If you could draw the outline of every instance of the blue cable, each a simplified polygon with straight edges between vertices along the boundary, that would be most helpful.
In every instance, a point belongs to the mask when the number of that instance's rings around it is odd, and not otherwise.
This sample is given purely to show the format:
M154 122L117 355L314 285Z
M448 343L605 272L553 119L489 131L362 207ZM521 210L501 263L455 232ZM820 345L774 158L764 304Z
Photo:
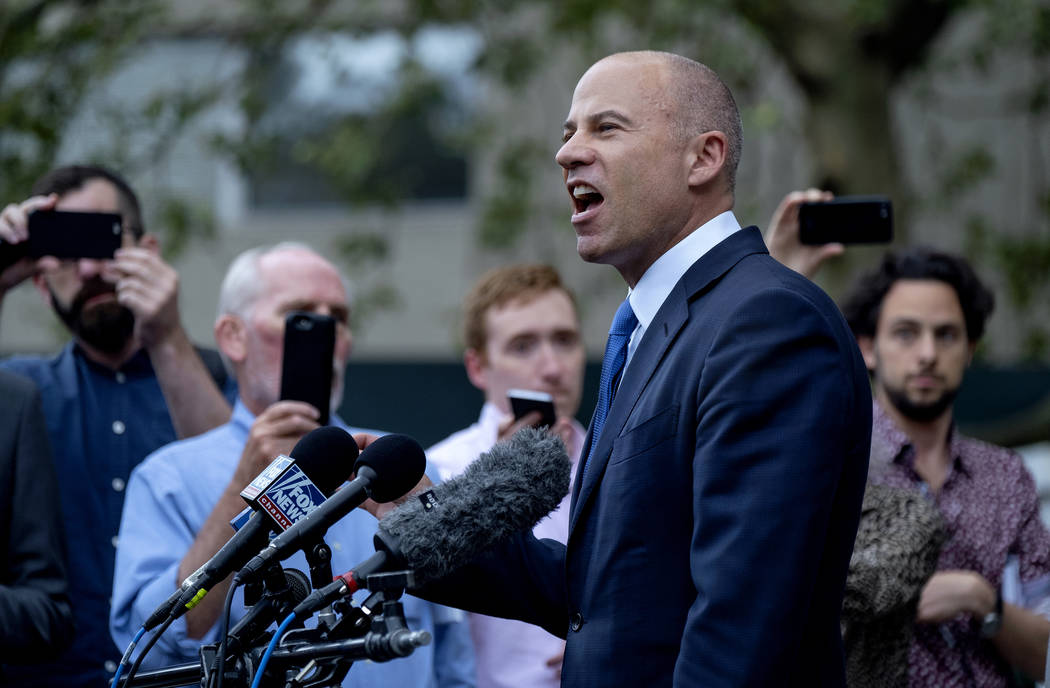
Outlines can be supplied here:
M114 675L111 688L118 688L119 679L124 669L128 664L128 661L135 647L146 631L145 626L143 626L138 631L124 653Z
M261 659L260 663L252 683L251 688L259 688L264 674L265 668L270 658L280 639L289 626L295 620L296 616L293 612L280 624Z

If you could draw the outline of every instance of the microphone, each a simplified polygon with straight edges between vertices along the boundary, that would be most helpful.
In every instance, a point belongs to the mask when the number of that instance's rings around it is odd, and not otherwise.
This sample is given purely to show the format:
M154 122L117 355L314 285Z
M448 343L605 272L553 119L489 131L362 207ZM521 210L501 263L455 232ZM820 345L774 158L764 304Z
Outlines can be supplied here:
M368 576L386 569L388 564L395 565L398 560L397 556L381 550L376 552L363 562L349 571L335 577L332 583L314 590L304 597L293 610L293 614L300 619L331 604L339 598L349 596L359 590L364 588Z
M275 538L237 574L236 580L243 581L252 576L272 560L285 558L305 542L323 535L331 525L344 517L370 497L378 502L389 502L405 494L417 484L424 473L426 461L423 449L414 439L405 435L390 434L378 438L361 453L355 466L356 477L321 505Z
M405 567L412 569L417 587L441 578L519 532L528 530L557 507L569 490L570 463L562 440L542 430L524 427L507 441L496 444L467 467L463 473L432 488L393 510L380 521L375 539L377 552L353 569L335 578L334 582L311 593L293 612L300 618L366 586L367 576L385 569Z
M326 494L330 494L349 477L351 462L358 457L358 448L352 437L344 430L330 426L315 429L300 439L291 452L293 461L287 457L277 457L241 494L255 510L251 517L223 546L220 550L185 580L167 600L155 609L144 625L148 632L174 613L178 617L194 606L215 584L220 582L266 545L271 528L290 526L294 520L302 520ZM323 495L310 495L318 489Z
M346 469L357 458L358 448L351 436L345 431L337 427L327 426L314 429L301 438L292 451L292 458L280 456L242 491L241 495L253 510L266 512L283 532L318 506L344 482L349 478L350 471ZM346 461L333 460L332 456L346 456Z
M428 490L390 512L379 523L376 538L377 546L399 555L415 574L417 586L442 578L488 549L522 531L530 530L543 518L556 508L569 490L570 462L561 439L543 430L528 427L520 430L508 440L495 445L467 467L463 473Z

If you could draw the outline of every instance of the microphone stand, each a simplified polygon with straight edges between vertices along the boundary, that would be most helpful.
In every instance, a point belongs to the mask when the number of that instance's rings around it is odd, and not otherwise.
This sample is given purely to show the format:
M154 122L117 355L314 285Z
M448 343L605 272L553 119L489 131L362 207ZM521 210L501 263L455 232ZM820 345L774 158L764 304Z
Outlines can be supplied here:
M142 671L135 675L130 685L136 688L176 688L180 686L197 685L201 683L203 673L200 662L191 662L178 665L174 665L150 671ZM128 685L122 680L121 686Z
M333 574L331 562L331 550L321 536L311 543L307 543L303 548L310 570L310 580L312 589L320 589L330 584L333 580ZM338 622L330 604L319 612L318 623L329 628Z
M400 599L406 589L415 583L410 570L368 575L365 586L373 593L358 606L345 599L334 603L332 615L339 611L339 620L330 626L319 625L314 629L297 628L287 632L271 656L262 685L268 688L338 688L355 661L363 659L382 662L410 655L415 649L432 642L428 631L413 631L408 628ZM230 688L245 688L250 685L272 633L264 630L253 639L235 638L234 634L262 623L262 618L273 618L268 611L254 622L246 622L248 615L235 626L228 640L230 650L224 683ZM168 688L196 684L206 686L212 681L218 645L213 644L200 647L200 662L176 665L137 674L130 684L122 682L123 688ZM288 590L274 589L277 577L268 573L263 580L269 586L257 604L281 605L275 599L288 596ZM276 615L279 620L299 602L292 597ZM284 588L290 587L285 579Z
M431 643L431 634L426 631L413 631L408 628L401 599L406 587L413 587L414 577L409 570L368 575L366 586L372 593L360 606L355 607L345 599L334 604L342 613L339 621L327 631L321 628L293 630L287 633L271 656L266 672L279 676L302 666L298 673L284 685L289 688L332 688L340 686L355 660L365 659L381 662L410 655L415 649ZM249 664L257 667L263 651L257 647Z
M219 644L202 645L200 649L201 665L201 686L211 686L218 677L215 672L222 671L221 677L224 687L237 686L239 678L245 671L238 661L238 657L260 642L265 643L271 635L266 629L275 621L286 617L297 604L308 594L309 588L305 576L296 569L284 569L276 562L262 570L261 581L247 584L244 591L246 605L250 605L246 613ZM226 666L232 657L234 663L233 667Z
M332 582L333 576L331 562L331 551L321 536L312 542L304 545L303 550L310 568L311 584L314 589L323 587Z
M282 569L278 566L265 577L263 583L264 589L261 595L233 627L226 638L226 652L228 657L249 649L260 642L267 633L267 628L273 623L286 617L309 590L305 575L295 569Z

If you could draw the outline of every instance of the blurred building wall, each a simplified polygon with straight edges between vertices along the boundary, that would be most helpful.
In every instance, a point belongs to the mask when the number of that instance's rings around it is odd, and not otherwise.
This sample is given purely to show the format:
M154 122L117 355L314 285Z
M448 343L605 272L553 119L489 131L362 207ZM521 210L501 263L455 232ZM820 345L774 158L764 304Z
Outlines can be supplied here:
M397 304L356 323L352 364L382 366L410 362L456 367L460 359L459 310L461 296L483 270L513 260L539 260L556 264L580 296L585 339L592 360L601 356L610 315L626 289L612 268L585 264L575 255L575 239L568 221L569 204L553 157L573 87L588 61L561 46L551 46L549 65L523 88L510 92L490 83L481 83L478 107L497 114L509 133L525 134L549 149L549 158L535 168L534 185L539 211L524 239L505 252L481 249L476 234L482 196L491 193L516 194L519 189L500 189L495 169L500 139L476 152L469 162L469 191L464 199L404 203L395 208L260 207L252 202L246 176L208 144L215 133L238 133L244 122L233 96L221 98L171 148L132 181L148 207L162 193L176 192L211 210L217 229L214 239L193 242L175 262L181 276L181 311L192 339L210 346L217 290L228 262L244 248L289 239L305 241L343 265L359 294L381 283L397 287ZM935 194L934 182L927 172L931 151L946 142L980 141L1019 164L1003 166L955 209L921 207L910 228L912 241L961 250L967 214L979 209L992 218L998 231L1013 231L1030 220L1036 179L1022 162L1033 146L1003 115L974 105L1010 93L1011 75L1024 76L1026 65L1005 65L993 81L982 75L936 86L943 109L925 108L919 80L902 88L893 105L898 117L905 172L920 194ZM237 77L245 58L214 38L183 38L153 40L88 99L80 116L70 124L60 159L65 162L97 158L97 152L118 145L134 148L139 142L102 126L104 109L144 103L159 90L220 83ZM807 185L811 164L803 145L800 96L783 69L772 58L762 58L759 92L775 109L741 101L745 119L745 148L738 180L737 214L742 223L764 225L784 192ZM3 351L55 351L68 338L28 285L4 300ZM1013 333L1022 318L1046 318L1046 303L1018 314L1000 307L988 328L986 351L992 360L1010 360L1018 350ZM389 240L389 259L371 267L350 264L338 251L340 238L362 231L379 231ZM370 407L367 395L382 394L395 398L405 390L380 390L370 381L368 389L350 388L357 416ZM937 47L946 52L969 29L963 21ZM1031 458L1036 475L1050 475L1050 460L1037 452ZM396 430L397 418L380 415L373 420L366 415L362 422ZM456 427L467 424L477 411L472 400L455 418ZM430 407L441 403L442 393L431 388L422 393ZM464 405L472 393L467 385L456 392ZM427 438L441 429L423 425L419 430ZM1003 282L992 278L1001 294Z

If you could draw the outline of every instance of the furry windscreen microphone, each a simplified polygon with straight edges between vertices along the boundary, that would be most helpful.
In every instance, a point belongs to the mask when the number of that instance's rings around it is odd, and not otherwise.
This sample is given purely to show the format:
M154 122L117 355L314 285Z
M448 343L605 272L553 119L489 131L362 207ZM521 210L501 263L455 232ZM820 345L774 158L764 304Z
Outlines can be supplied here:
M468 466L463 473L409 500L385 516L378 525L377 542L399 543L399 556L414 571L417 584L439 579L473 559L480 553L519 532L528 530L557 507L569 489L570 464L564 445L560 439L542 430L524 428L507 441L499 443Z

